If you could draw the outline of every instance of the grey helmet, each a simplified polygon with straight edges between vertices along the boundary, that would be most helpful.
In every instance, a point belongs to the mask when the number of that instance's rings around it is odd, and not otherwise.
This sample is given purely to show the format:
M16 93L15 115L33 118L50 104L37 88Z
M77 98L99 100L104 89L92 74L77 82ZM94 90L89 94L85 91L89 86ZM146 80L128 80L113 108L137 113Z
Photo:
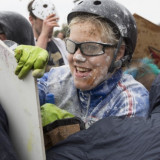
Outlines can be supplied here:
M16 12L8 11L0 11L0 32L5 34L7 38L7 40L11 40L19 44L19 45L21 44L30 45L34 45L34 38L33 31L31 25L27 19L23 16L20 14Z
M135 20L132 14L122 5L113 0L81 0L72 10L68 15L67 19L69 24L72 19L78 15L83 14L91 14L99 16L108 22L114 29L118 30L118 31L120 35L120 39L122 39L125 41L126 45L126 49L124 57L128 57L123 60L122 59L121 65L125 63L127 61L129 62L131 59L136 45L137 35L137 29ZM116 58L116 54L115 56L114 60Z

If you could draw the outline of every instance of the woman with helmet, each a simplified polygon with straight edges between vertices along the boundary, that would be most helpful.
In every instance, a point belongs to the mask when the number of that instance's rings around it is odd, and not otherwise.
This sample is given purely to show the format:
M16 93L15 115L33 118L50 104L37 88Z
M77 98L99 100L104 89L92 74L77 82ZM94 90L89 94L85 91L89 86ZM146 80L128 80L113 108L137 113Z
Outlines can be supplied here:
M126 64L131 59L136 43L137 31L134 19L130 12L123 6L112 0L85 0L76 5L75 7L68 16L68 22L70 30L69 36L66 40L66 48L68 52L68 59L69 65L53 68L40 79L38 81L40 100L42 106L45 102L46 96L49 92L54 95L55 105L81 118L85 123L87 128L91 126L95 122L105 117L114 116L125 116L129 117L140 116L144 117L148 115L149 104L148 91L139 82L135 81L132 76L122 73L121 66ZM23 73L27 72L26 68L18 65L16 73L20 78L23 78ZM18 54L18 50L23 48L21 47L16 49L16 54ZM23 61L23 56L25 56L25 51L24 51L21 58ZM29 58L27 63L31 64ZM35 50L32 54L37 54ZM21 67L23 71L19 71ZM37 63L39 59L37 59Z

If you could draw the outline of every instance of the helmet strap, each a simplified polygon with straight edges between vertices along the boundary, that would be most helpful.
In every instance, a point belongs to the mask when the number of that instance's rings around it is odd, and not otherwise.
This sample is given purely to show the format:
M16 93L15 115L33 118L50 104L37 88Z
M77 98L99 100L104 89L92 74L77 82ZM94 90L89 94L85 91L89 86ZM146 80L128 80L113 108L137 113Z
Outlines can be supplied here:
M130 57L131 56L127 55L125 56L119 60L115 62L114 63L114 68L119 68L123 66L128 60L129 62Z
M122 66L122 62L123 61L119 60L115 62L115 61L117 57L117 55L119 51L123 40L122 36L120 36L120 38L118 42L117 47L114 52L114 55L110 66L108 72L112 73L115 69L116 68L120 68Z

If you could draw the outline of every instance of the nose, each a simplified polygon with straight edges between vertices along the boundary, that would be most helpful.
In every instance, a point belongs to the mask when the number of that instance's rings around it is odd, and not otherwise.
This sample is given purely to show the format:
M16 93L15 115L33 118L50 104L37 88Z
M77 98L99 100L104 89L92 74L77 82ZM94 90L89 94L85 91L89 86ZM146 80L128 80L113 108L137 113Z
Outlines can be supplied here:
M86 61L86 58L81 52L79 47L74 54L73 57L74 62L75 61L84 62Z

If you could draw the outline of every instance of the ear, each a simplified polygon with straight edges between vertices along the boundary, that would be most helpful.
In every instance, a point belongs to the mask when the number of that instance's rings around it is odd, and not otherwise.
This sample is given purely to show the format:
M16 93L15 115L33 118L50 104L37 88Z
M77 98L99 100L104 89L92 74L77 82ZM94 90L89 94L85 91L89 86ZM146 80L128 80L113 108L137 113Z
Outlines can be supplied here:
M125 45L121 45L121 46L117 55L117 56L116 60L120 60L124 55L125 51Z
M32 25L33 25L33 20L35 19L31 16L29 16L29 20Z

